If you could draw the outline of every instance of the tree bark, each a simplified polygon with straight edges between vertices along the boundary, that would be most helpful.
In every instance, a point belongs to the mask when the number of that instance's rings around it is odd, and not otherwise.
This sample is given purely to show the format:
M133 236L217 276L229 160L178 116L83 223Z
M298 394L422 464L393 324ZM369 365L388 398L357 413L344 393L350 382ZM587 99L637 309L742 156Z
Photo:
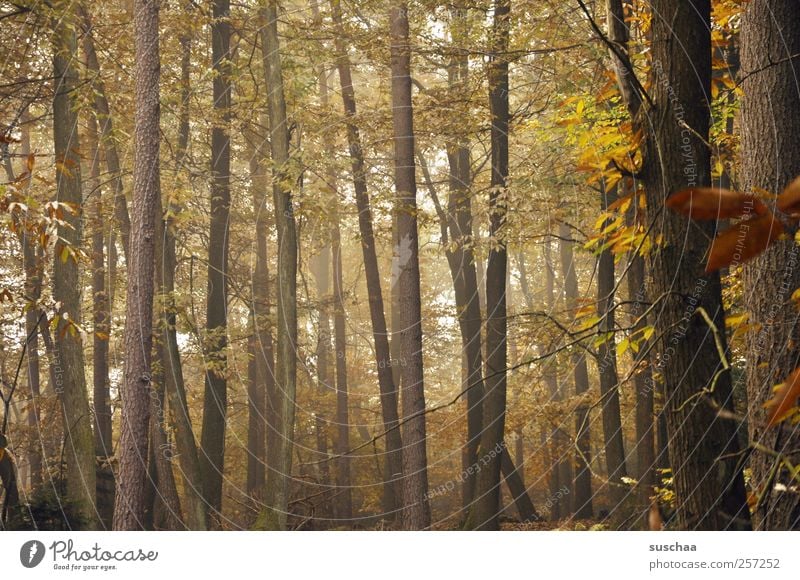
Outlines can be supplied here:
M399 243L394 252L399 257L392 275L398 298L398 328L393 328L393 334L399 333L400 359L394 361L400 368L402 391L401 397L403 418L402 431L403 479L402 483L403 501L401 519L403 528L407 530L425 529L430 526L430 508L427 495L428 490L424 386L423 377L421 303L417 220L414 134L410 68L411 52L409 37L408 4L401 2L391 5L389 14L391 47L391 89L395 174L395 211L397 231L395 237Z
M627 476L620 408L619 385L616 355L614 302L616 283L614 257L610 249L605 249L599 256L597 276L598 316L601 318L598 329L607 339L598 346L598 368L600 387L603 430L607 472L611 502L609 511L613 513L628 495L626 486L621 479ZM608 206L616 199L616 192L605 192L601 193L601 204L603 212L608 211Z
M582 399L576 409L575 464L573 513L576 518L581 519L591 518L593 514L592 502L591 461L591 451L589 425L589 404ZM568 313L575 314L579 294L577 274L571 239L572 233L568 225L562 222L559 226L560 257L563 277L565 302ZM589 382L586 355L576 348L571 352L575 395L581 398L589 389Z
M55 330L54 358L51 362L55 375L55 386L60 398L64 420L66 468L66 497L73 505L80 521L70 522L72 529L94 528L96 524L95 456L91 426L92 421L87 392L82 339L74 324L80 324L81 316L80 268L74 251L81 246L82 226L80 215L82 203L78 117L72 97L77 86L78 75L73 56L77 53L76 28L76 15L73 6L64 0L57 0L53 7L58 18L53 21L53 69L54 83L53 116L54 144L56 163L56 201L71 205L73 211L64 211L64 224L58 226L59 241L56 246L53 274L53 298L61 305Z
M134 28L136 64L135 73L135 115L134 138L135 156L133 186L133 210L128 271L125 335L126 356L122 392L122 417L119 450L119 463L113 523L114 530L133 530L141 528L144 517L147 473L143 458L147 456L151 398L151 366L156 212L160 195L159 162L160 129L159 90L160 66L158 40L159 0L135 0Z
M653 0L652 47L651 96L655 110L647 111L647 120L660 119L657 126L646 126L643 176L649 217L654 221L651 236L664 241L648 262L652 280L651 298L658 303L654 311L657 327L660 372L664 379L665 411L669 437L669 453L677 502L677 518L680 528L701 530L750 529L750 519L742 473L736 423L717 414L720 408L733 410L730 372L723 367L721 357L727 353L720 276L704 273L705 255L715 227L710 222L694 223L664 208L664 200L672 193L688 186L705 187L711 184L710 151L708 147L711 65L710 0ZM712 328L700 314L708 315Z
M290 488L295 415L297 340L297 236L290 183L292 179L288 167L290 147L277 20L277 2L268 0L261 9L262 27L261 31L263 59L266 83L269 88L267 101L270 133L270 148L273 167L273 190L275 221L278 235L277 316L276 407L275 411L276 437L267 450L268 467L265 501L266 507L259 524L265 529L286 529Z
M212 53L214 113L217 117L211 132L211 174L208 280L206 313L206 363L204 405L201 439L202 451L200 461L203 492L209 514L215 517L221 512L227 409L227 316L230 198L230 111L231 105L230 0L215 0L212 7Z
M790 0L754 0L743 7L741 49L744 96L742 102L742 191L755 191L759 188L778 194L800 174L800 145L795 141L800 124L800 100L796 80L800 65L800 5ZM797 243L790 239L779 242L744 267L745 302L751 321L761 327L747 334L747 391L750 440L780 454L796 452L800 447L800 430L788 423L772 428L767 427L767 411L762 405L772 396L772 387L781 382L800 362L800 316L790 300L791 292L800 286ZM790 488L797 483L776 457L755 450L750 459L752 485L761 498L753 514L754 529L783 530L800 529L800 497L795 493L780 490L781 484Z
M509 123L509 67L507 54L509 38L510 0L496 0L494 7L494 15L491 36L492 51L489 64L489 100L491 120L491 187L489 195L490 232L493 242L489 255L486 276L486 354L485 396L483 404L483 429L481 434L479 454L483 464L477 476L475 500L467 521L467 527L471 529L488 530L499 530L501 456L494 451L499 444L505 454L504 432L506 411L507 359L506 279L508 264L504 229L507 211L506 198L509 157L508 139Z
M395 519L401 497L400 482L402 478L402 439L399 427L397 386L392 375L392 365L376 250L363 150L359 129L355 121L357 110L350 63L343 35L342 17L339 0L331 0L332 19L337 33L334 41L345 117L353 183L355 193L368 296L376 359L383 425L386 436L386 465L383 498L383 512L388 519Z

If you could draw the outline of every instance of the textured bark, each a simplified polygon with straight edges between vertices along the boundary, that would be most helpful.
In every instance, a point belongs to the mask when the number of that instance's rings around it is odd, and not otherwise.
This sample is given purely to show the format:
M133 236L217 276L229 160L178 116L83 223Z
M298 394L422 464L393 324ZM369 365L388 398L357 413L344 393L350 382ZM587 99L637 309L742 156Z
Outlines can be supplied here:
M358 213L359 225L376 359L383 425L386 436L386 463L383 499L383 510L388 519L395 519L401 498L400 483L402 476L402 441L399 427L397 384L393 381L391 359L376 250L363 150L359 129L355 122L357 110L350 63L343 35L342 17L339 0L331 0L332 19L337 33L334 41L344 110L345 114L352 175Z
M800 125L800 93L796 81L800 66L800 5L792 0L754 0L743 7L741 50L744 95L742 101L742 187L747 191L764 190L778 194L800 173L800 146L796 139ZM789 423L767 428L764 402L771 397L771 389L800 364L800 316L790 300L791 293L800 286L800 269L797 244L791 238L775 245L744 268L745 301L752 322L761 325L759 330L747 334L747 391L750 440L780 454L796 453L800 446L800 429ZM800 529L800 495L780 489L780 484L789 487L797 484L777 457L755 450L751 456L752 484L761 498L753 514L754 528L765 530Z
M489 66L489 100L491 120L491 187L489 195L491 249L489 253L486 275L486 354L485 397L483 403L483 428L481 434L479 454L483 464L477 476L474 502L466 523L468 529L499 530L501 455L493 452L499 444L507 455L504 442L507 388L507 351L506 284L508 263L504 229L507 210L506 197L509 157L508 133L509 129L509 81L507 52L509 39L510 0L496 0L491 37L492 49Z
M591 451L589 427L589 407L587 402L579 402L575 412L576 435L575 440L575 467L573 508L574 516L580 519L591 518L593 514L592 502L591 463ZM575 313L579 292L576 268L571 238L572 232L566 224L561 223L559 227L561 268L564 281L564 297L568 313ZM575 349L571 354L574 382L574 391L576 396L583 396L589 389L589 379L585 352Z
M159 4L158 0L136 0L134 23L135 51L135 94L133 210L128 270L126 316L124 339L126 356L122 392L122 414L118 471L113 523L114 530L140 530L144 518L147 471L144 459L147 455L151 397L151 362L154 285L155 229L158 200L160 196L159 163L160 116L159 103L159 88L160 68L158 38Z
M607 473L612 501L609 506L611 512L627 497L627 488L621 479L627 475L621 418L616 354L615 331L614 294L616 285L614 256L609 248L599 255L597 274L598 315L601 319L598 330L608 338L598 348L598 370L602 403L601 409ZM603 192L601 200L602 211L607 211L608 207L616 199L616 192Z
M407 530L425 529L430 526L430 508L427 495L428 488L422 346L421 304L417 219L413 109L411 95L409 25L407 4L401 2L390 6L391 95L394 145L396 238L400 244L394 248L398 258L393 274L393 282L398 294L398 328L393 328L393 333L399 333L400 359L394 361L400 368L402 391L401 397L403 418L402 433L403 478L402 483L403 510L401 519L403 528Z
M227 316L230 192L230 111L231 103L230 4L228 0L217 0L213 3L211 32L212 40L213 95L214 114L218 116L211 133L211 171L208 279L206 314L206 328L207 332L205 350L207 368L205 378L204 408L201 435L202 452L200 456L203 491L209 514L213 516L221 511L227 408Z
M733 410L730 372L723 369L721 355L727 352L720 275L704 273L705 254L714 232L714 223L691 223L684 217L664 209L664 200L675 191L688 186L709 186L711 182L708 140L711 67L710 0L653 0L652 47L653 58L651 97L655 108L644 117L655 124L645 126L644 179L648 216L653 220L652 237L664 241L648 262L653 285L648 294L657 304L653 313L657 324L659 369L664 381L666 418L679 528L703 530L750 529L750 520L741 468L736 423L717 414L719 407ZM699 314L702 307L714 328Z
M55 380L55 389L60 398L64 421L66 474L66 497L73 505L76 514L82 521L70 522L72 528L94 528L96 523L95 498L95 457L91 425L92 421L87 392L82 340L80 334L72 325L81 323L80 267L77 260L68 250L81 247L82 227L80 216L82 199L78 116L72 99L78 79L73 56L77 52L76 29L76 15L71 3L61 0L52 5L59 18L53 21L53 65L54 87L53 110L54 147L56 162L56 201L72 205L76 212L65 211L65 224L58 226L59 241L56 246L53 273L53 298L61 304L55 336L51 365Z
M286 529L286 524L290 489L295 416L297 339L297 235L290 184L292 179L288 172L289 153L290 149L287 114L285 101L277 17L277 3L273 0L267 0L267 5L261 9L262 27L261 32L263 59L266 83L269 88L267 99L270 134L270 148L273 167L273 191L275 220L278 238L277 297L277 344L275 414L275 438L267 448L268 468L265 501L266 506L259 525L266 529Z

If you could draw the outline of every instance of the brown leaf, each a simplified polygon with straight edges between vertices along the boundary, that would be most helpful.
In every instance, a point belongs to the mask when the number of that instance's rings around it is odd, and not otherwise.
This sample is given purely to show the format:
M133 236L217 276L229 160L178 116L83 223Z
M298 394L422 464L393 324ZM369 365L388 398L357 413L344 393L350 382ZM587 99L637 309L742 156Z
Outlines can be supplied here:
M797 405L797 400L800 396L800 367L793 371L779 387L772 398L765 403L764 407L770 410L769 412L767 426L773 427L788 417L791 412Z
M768 210L761 200L751 194L746 194L718 188L688 188L679 191L670 196L665 203L668 208L696 220L708 220L734 218L740 218L751 214L764 215Z
M796 217L800 217L800 177L791 182L782 193L778 196L777 203L778 209L783 212Z
M706 272L712 272L735 263L742 263L762 253L784 233L783 224L770 213L753 219L743 221L733 226L721 234L713 241L709 255Z

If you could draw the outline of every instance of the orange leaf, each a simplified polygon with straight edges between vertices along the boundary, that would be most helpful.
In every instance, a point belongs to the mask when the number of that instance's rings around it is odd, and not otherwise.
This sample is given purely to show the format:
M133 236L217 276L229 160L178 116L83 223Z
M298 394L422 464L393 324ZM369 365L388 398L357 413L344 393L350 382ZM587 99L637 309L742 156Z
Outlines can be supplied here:
M710 188L688 188L679 191L670 196L666 201L666 206L675 211L696 220L707 220L733 218L739 218L751 214L762 215L766 213L767 209L761 200L750 194L739 193L724 189Z
M772 399L763 404L765 408L770 409L767 426L773 427L788 417L797 404L797 400L800 395L800 368L796 368L786 379L785 382L781 384Z
M778 197L777 202L777 207L783 212L795 216L800 216L800 177L792 181Z
M713 241L709 255L706 272L712 272L735 263L742 263L762 253L784 233L783 224L771 214L767 214L760 217L740 222L721 234Z

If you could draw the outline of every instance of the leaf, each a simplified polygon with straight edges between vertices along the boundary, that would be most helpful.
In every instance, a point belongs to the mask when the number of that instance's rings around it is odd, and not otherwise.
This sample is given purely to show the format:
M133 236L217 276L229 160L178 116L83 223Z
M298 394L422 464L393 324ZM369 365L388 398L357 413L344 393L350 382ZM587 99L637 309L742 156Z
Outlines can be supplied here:
M782 223L771 214L768 214L757 218L740 222L719 235L713 242L710 251L706 271L710 273L735 263L742 263L762 253L785 232Z
M752 214L761 215L767 214L767 209L761 200L751 194L746 194L718 188L686 188L675 193L666 200L665 205L672 210L696 220L708 220L734 218L741 218Z
M798 177L788 185L784 191L778 196L777 202L777 206L779 210L795 217L800 217L800 177Z
M616 351L617 357L622 357L631 345L629 338L625 338L619 342L616 347Z
M764 404L764 407L770 410L767 423L768 427L773 427L790 416L796 408L797 400L800 395L800 366L789 375L785 381L776 388L774 396Z

